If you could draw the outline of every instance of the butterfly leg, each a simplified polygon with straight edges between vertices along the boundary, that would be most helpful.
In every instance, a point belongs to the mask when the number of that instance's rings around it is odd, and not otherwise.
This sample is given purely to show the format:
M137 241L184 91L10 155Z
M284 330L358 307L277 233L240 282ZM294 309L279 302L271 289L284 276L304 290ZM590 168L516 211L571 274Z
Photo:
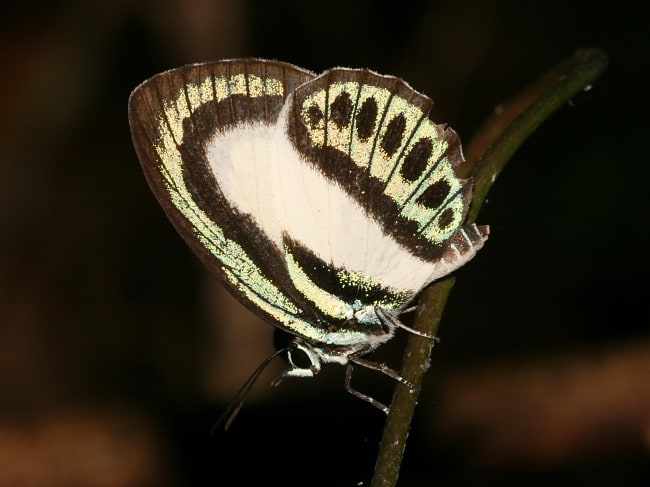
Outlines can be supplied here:
M395 371L385 365L357 358L355 358L350 361L373 370L378 371L407 386L412 393L416 392L415 386L402 377ZM351 385L351 381L353 369L352 363L349 363L346 368L345 387L350 394L371 404L382 411L387 414L389 410L387 406L373 398L354 389Z
M416 330L403 324L395 314L378 306L375 307L375 312L381 321L385 323L394 328L400 328L412 334L433 340L438 340L435 336Z
M407 386L412 393L416 393L416 388L412 383L405 379L397 372L384 364L370 361L356 357L350 359L350 361L357 364L367 368L373 370L380 372L397 381Z
M351 380L353 368L352 364L348 364L346 368L345 387L348 392L354 396L371 404L382 411L386 414L388 414L389 408L382 403L369 396L362 393L352 388L351 384Z

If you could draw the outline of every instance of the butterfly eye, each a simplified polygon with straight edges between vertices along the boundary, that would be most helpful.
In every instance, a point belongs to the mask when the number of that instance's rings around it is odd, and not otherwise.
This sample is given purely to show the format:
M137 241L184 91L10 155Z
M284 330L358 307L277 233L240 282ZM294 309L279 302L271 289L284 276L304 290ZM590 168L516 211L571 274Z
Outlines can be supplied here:
M288 355L288 359L292 367L299 369L311 370L313 374L317 373L320 369L320 361L311 349L301 343L294 342L293 347L289 349Z

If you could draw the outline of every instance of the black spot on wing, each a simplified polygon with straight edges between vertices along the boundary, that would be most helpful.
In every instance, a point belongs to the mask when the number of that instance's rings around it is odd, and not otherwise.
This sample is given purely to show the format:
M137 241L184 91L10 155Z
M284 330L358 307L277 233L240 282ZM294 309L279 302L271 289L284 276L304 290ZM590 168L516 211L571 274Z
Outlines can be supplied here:
M430 185L418 198L418 203L430 208L439 208L444 202L448 196L451 188L449 184L445 179L441 179Z
M431 156L433 149L432 140L427 137L423 137L416 142L406 156L400 169L400 173L403 179L407 181L412 182L418 179L426 168L428 161Z
M394 155L402 144L404 133L406 126L406 120L402 112L391 119L387 126L381 142L381 147L386 154L390 157Z
M351 118L353 108L353 104L349 92L341 92L330 106L330 118L339 129L341 129L349 125Z
M309 120L309 124L312 129L316 128L319 123L324 117L322 110L318 106L314 104L309 107L307 113Z
M454 221L454 210L451 208L446 208L440 215L438 218L438 224L441 229L444 230Z
M377 101L372 97L368 97L362 104L356 115L356 129L358 138L364 141L368 140L374 132L375 128L378 111Z

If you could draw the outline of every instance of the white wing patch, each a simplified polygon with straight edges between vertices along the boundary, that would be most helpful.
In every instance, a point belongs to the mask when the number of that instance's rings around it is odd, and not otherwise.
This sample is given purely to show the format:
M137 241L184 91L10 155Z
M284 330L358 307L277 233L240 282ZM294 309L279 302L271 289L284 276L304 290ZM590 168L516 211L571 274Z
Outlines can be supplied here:
M250 215L279 249L283 250L282 233L286 232L334 267L342 268L368 276L395 290L416 292L429 282L449 272L444 262L430 263L414 256L383 231L345 191L303 160L286 136L281 119L277 125L270 126L261 124L238 127L228 132L216 134L208 143L206 153L215 177L224 195L233 206L243 213Z

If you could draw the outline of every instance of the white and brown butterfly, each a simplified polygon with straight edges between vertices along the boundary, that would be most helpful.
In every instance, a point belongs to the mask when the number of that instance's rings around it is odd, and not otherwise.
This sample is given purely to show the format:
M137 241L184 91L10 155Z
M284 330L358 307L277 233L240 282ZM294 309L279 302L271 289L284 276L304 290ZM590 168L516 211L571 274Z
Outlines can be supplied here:
M463 224L471 196L471 183L455 176L455 168L464 160L456 132L427 118L433 102L396 77L380 75L368 70L334 68L319 75L283 62L254 59L237 59L186 66L156 75L136 88L129 99L129 117L134 144L150 187L179 233L208 268L220 276L225 286L249 309L294 337L287 351L290 366L275 383L286 377L312 377L327 363L348 364L347 389L384 410L386 406L350 388L351 363L371 366L402 381L395 371L360 358L392 338L397 327L404 327L398 317L425 286L459 268L475 255L487 238L489 228ZM300 367L292 354L304 353L309 365ZM258 369L243 389L247 390L262 369Z

